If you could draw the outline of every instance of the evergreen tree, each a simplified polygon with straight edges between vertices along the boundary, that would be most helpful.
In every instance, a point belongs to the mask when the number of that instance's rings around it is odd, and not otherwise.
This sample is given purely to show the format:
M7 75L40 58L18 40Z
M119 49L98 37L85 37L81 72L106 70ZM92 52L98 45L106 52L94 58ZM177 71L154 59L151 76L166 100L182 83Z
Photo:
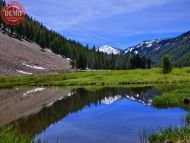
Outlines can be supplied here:
M43 50L45 49L46 41L44 32L41 32L40 35L39 39L39 43Z
M141 60L141 64L140 68L145 69L146 69L146 61L147 61L145 57L144 56L139 60Z
M85 55L81 53L79 56L78 64L78 68L82 69L86 69L87 63L87 61Z
M165 55L162 59L162 71L165 75L166 74L170 73L172 69L170 59L168 55Z
M147 68L150 69L151 69L151 65L152 63L150 58L148 59L147 60Z

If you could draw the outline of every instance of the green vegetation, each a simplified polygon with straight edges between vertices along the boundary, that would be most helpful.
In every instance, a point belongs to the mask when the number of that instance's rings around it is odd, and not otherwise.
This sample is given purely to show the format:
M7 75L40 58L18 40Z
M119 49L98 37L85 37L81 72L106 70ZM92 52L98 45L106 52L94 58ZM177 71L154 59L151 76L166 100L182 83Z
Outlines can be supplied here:
M162 72L165 74L167 74L171 72L172 70L170 59L168 55L165 55L162 60Z
M25 86L29 85L36 86L67 86L88 85L112 85L143 84L155 84L170 83L174 83L189 82L190 80L190 67L185 67L187 68L174 68L172 72L169 74L163 74L159 68L142 70L144 69L130 70L121 70L117 71L113 70L103 71L93 71L89 72L85 71L71 72L61 74L47 75L41 75L21 76L8 76L0 77L0 87L4 87L2 88L8 87L21 86L25 85Z
M95 91L102 88L102 85L107 86L125 86L126 84L129 86L139 86L155 84L160 90L164 95L157 97L153 99L153 104L157 107L184 107L182 100L185 98L190 98L190 66L185 68L174 68L171 73L167 74L163 74L159 68L142 70L140 69L135 70L103 71L93 71L89 72L85 71L71 72L61 74L49 75L40 75L9 77L11 76L4 77L0 77L0 87L4 88L7 87L22 86L26 86L31 85L36 86L40 85L45 86L55 86L53 85L62 86L74 86L78 87L83 86L90 90ZM189 141L190 131L189 133L190 129L187 125L187 127L179 129L180 128L174 129L170 129L162 130L160 134L155 134L149 137L150 143L161 143L164 141L170 141L175 142L179 141L179 143ZM11 139L15 139L22 143L28 141L27 139L22 139L22 142L20 140L20 138L16 131L9 129L0 129L0 135L1 139L5 143L11 142ZM185 120L189 121L189 114ZM87 96L90 97L96 97L94 96ZM167 84L161 84L165 82ZM173 82L175 84L169 84ZM86 97L82 99L87 99ZM90 88L95 87L92 89Z
M17 124L19 131L25 132L26 128L27 127L32 130L31 126L34 127L33 129L39 129L34 126L41 126L40 130L47 126L51 123L53 118L48 115L52 115L51 111L52 112L57 115L55 117L54 115L55 120L54 122L60 118L62 118L68 114L66 113L74 112L78 111L72 106L77 103L77 105L81 110L85 104L86 105L91 104L87 102L93 101L95 104L100 98L97 96L93 96L93 92L92 91L100 92L101 93L97 94L103 97L111 94L105 95L105 91L97 90L102 88L102 86L85 86L87 90L88 91L83 91L83 89L81 89L84 94L81 96L76 95L77 98L79 98L78 102L75 100L71 100L73 96L71 98L64 102L59 102L54 105L57 109L53 110L43 109L45 110L40 111L40 115L39 113L40 118L32 118L32 123L34 124L29 124L27 120L24 121L26 126L26 127L22 125ZM190 94L190 85L188 82L184 84L170 84L156 85L163 94L162 96L156 97L153 101L154 104L158 97L159 98L165 98L159 102L158 106L161 105L168 107L168 106L172 107L175 106L177 107L182 106L182 102L183 97L185 97L190 97L189 92ZM157 143L170 142L177 143L177 142L181 143L185 143L190 141L190 129L188 125L187 127L181 128L172 129L172 128L164 130L164 129L159 133L154 134L151 136L149 138L150 143ZM1 129L0 132L0 137L3 138L3 142L5 143L9 143L9 140L16 138L18 141L22 139L22 143L29 141L29 140L25 138L22 138L16 134L18 133L10 128L8 129ZM144 142L147 140L148 136L145 131L143 131L141 136L140 137L141 141ZM190 118L190 114L188 114L185 119L188 123ZM93 73L85 72L80 72L83 74L87 75L87 73L91 75ZM28 135L29 136L34 136L34 132L35 133L39 131L33 130L32 135ZM188 68L184 69L183 68L183 72L186 72L190 69ZM179 69L175 69L175 70L171 72L178 72ZM166 101L165 96L170 96ZM122 89L118 89L120 90L118 91L122 93ZM66 109L64 114L62 109ZM69 74L76 74L74 73L66 73ZM65 107L69 107L67 108L62 108L62 106ZM107 93L111 93L114 91L111 91ZM174 99L176 99L176 103L173 100ZM136 85L128 85L131 86L136 86ZM74 104L71 102L75 101ZM114 71L109 71L112 72L116 72ZM115 85L118 86L122 86L120 85ZM179 95L184 95L182 96L178 96ZM66 78L70 78L69 76ZM142 85L138 85L137 86L141 86ZM120 95L124 95L126 94L122 94ZM174 97L177 96L177 98L178 99ZM155 69L158 70L159 72L159 69ZM38 120L41 119L42 121ZM122 72L124 71L119 71ZM98 73L97 71L96 74ZM49 120L44 120L47 119ZM43 123L45 124L40 124Z
M162 92L163 93L162 96L155 97L153 100L153 105L157 107L181 107L185 109L185 110L189 110L189 107L190 105L184 105L183 100L184 99L190 99L190 83L185 83L187 84L176 84L165 86L166 85L159 86L159 88ZM161 132L156 134L151 135L149 138L150 143L164 143L162 142L171 143L189 143L190 141L190 127L188 124L186 127L173 129L172 128L166 129L161 130ZM189 125L190 121L190 114L188 113L185 118L185 120Z
M149 143L189 143L190 141L190 128L189 124L190 118L190 113L188 113L185 118L186 122L187 122L187 126L182 128L175 128L163 129L158 133L156 133L148 137ZM147 137L146 135L145 137Z
M185 118L185 120L189 126L190 122L190 113L189 111Z
M159 50L153 50L146 55L147 57L151 58L152 64L154 66L159 66L160 64L160 60L163 56L164 55L170 55L170 58L172 66L177 67L189 66L190 64L190 31L186 32L181 35L174 38L161 40L161 43L157 44L159 45Z
M190 141L190 126L189 126L182 128L178 128L174 129L170 128L165 130L163 130L159 133L153 135L149 137L149 142L152 143L189 143Z
M186 105L183 104L183 100L186 99L188 99L189 98L190 100L190 83L185 83L187 84L176 84L165 86L159 86L160 90L164 93L163 94L162 96L155 97L153 100L153 105L157 107L182 107Z
M32 139L26 138L21 137L19 133L11 127L7 128L0 128L0 143L31 143L33 142Z

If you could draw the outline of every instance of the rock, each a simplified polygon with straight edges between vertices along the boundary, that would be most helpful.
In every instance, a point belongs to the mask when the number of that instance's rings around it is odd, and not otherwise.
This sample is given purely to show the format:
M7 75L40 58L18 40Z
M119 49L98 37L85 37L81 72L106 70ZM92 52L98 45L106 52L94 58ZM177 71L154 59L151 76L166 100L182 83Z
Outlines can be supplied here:
M186 98L184 100L183 98L183 102L185 105L189 105L190 103L190 99Z

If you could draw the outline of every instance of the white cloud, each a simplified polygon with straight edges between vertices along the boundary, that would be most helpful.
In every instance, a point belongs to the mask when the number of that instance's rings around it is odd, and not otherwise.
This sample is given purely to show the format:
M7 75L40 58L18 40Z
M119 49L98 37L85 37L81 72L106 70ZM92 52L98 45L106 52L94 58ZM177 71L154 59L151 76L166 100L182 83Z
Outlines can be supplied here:
M91 0L87 1L81 0L59 0L55 1L45 0L39 0L37 4L32 1L26 1L24 0L24 4L25 4L29 12L30 13L36 17L36 18L44 16L45 21L49 24L50 27L61 27L62 30L70 28L72 26L90 21L108 17L115 15L126 13L130 13L140 11L144 9L149 7L158 6L162 5L171 1L172 0L103 0ZM40 2L41 6L39 7L38 5Z
M24 5L27 12L30 15L43 23L48 27L60 33L69 38L81 41L84 43L105 44L110 43L114 46L121 45L120 41L125 42L129 42L128 38L141 35L166 33L173 33L185 31L189 28L190 22L189 18L190 16L189 4L190 0L122 0L57 0L56 1L50 0L38 0L38 2L33 1L23 0Z

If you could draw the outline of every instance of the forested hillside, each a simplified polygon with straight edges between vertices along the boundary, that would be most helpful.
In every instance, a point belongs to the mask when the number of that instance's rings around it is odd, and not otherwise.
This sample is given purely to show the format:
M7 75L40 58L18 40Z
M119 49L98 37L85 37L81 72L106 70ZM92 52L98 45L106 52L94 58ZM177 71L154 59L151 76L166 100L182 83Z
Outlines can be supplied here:
M170 56L173 66L178 67L190 66L190 32L187 32L175 38L168 39L164 40L161 41L160 44L161 45L159 49L155 50L154 50L146 55L148 57L150 57L154 65L155 66L159 66L159 59L160 59L166 54Z
M136 45L125 50L125 54L128 55L134 55L139 54L140 56L144 56L149 57L152 61L152 65L157 67L158 66L160 65L160 60L166 54L170 56L172 64L177 67L189 66L190 64L190 32L188 32L181 34L181 35L174 38L164 39L157 40L159 39L148 41L144 41Z
M84 46L78 42L71 40L67 39L58 33L52 30L48 29L41 23L35 20L27 14L24 20L21 24L20 24L16 26L9 26L4 23L0 17L0 28L3 32L3 33L7 34L12 37L18 38L18 39L22 40L24 39L28 41L35 42L41 46L42 50L46 48L51 49L54 53L64 56L62 57L70 58L72 66L81 69L87 69L85 68L94 69L122 69L137 68L141 68L150 67L150 62L146 62L150 60L148 60L143 57L143 58L134 56L136 57L129 58L128 56L124 55L113 55L115 54L108 55L102 52L96 51L96 47L92 48L87 47L89 46ZM2 7L6 3L2 0L0 0L0 12L2 8Z

